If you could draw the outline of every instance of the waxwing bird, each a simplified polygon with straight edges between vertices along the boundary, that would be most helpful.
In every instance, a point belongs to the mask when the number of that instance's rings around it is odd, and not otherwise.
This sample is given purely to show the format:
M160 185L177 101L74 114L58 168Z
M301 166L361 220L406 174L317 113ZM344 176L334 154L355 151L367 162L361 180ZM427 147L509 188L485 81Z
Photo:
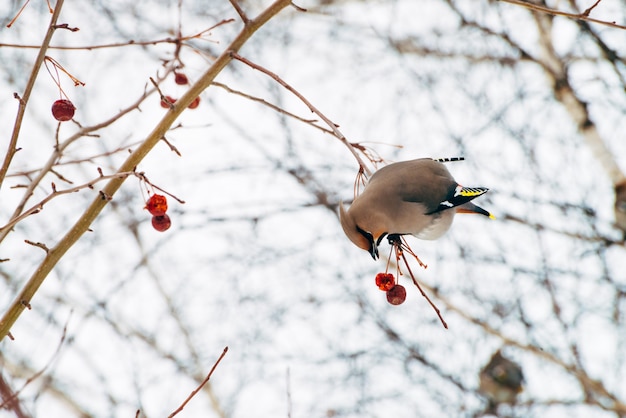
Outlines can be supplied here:
M378 170L372 175L361 194L357 196L347 210L340 203L340 222L347 237L357 246L369 252L374 259L378 259L378 247L385 236L392 237L409 234L421 239L434 240L443 235L449 228L456 213L477 213L493 218L492 214L469 201L487 192L487 187L470 188L459 185L441 161L428 158L423 158L390 164Z
M497 408L500 404L515 404L517 400L517 396L523 389L522 385L524 381L523 372L520 365L503 356L499 349L491 358L487 365L481 371L479 375L479 392L486 396L489 402L486 413L492 414L496 414Z

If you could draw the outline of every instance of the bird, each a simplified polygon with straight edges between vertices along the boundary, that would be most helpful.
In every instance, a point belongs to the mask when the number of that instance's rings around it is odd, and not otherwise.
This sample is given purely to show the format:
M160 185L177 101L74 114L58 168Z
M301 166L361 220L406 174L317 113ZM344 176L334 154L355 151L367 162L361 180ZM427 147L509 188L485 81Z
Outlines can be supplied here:
M475 213L494 218L491 213L471 202L475 198L489 191L484 187L464 187L458 184L442 162L459 161L464 158L433 159L429 157L393 163L380 168L372 175L361 194L354 199L347 211L342 203L339 204L340 222L345 235L358 247L369 252L375 261L379 256L378 247L385 236L391 241L402 235L412 235L420 239L433 240L442 236L451 226L455 213Z
M489 403L485 413L490 414L496 414L497 407L501 404L515 404L517 400L517 396L523 389L524 376L521 366L513 361L503 356L501 350L498 350L480 372L479 377L479 391L488 399Z

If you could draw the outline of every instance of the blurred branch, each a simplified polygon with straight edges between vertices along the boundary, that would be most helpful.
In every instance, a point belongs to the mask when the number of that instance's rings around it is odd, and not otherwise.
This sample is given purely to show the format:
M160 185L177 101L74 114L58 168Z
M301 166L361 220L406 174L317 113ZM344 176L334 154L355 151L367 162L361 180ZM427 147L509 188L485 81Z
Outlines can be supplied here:
M71 311L62 330L62 334L56 349L52 356L42 368L27 379L20 389L13 393L4 391L11 390L7 383L0 376L0 391L3 402L0 406L0 409L12 408L18 418L29 416L22 412L22 414L18 414L21 410L18 397L21 392L30 384L37 379L42 376L44 372L48 369L54 360L57 359L67 337L67 328L71 315ZM6 397L7 393L11 396Z
M512 346L531 353L560 367L576 378L588 397L587 402L596 405L605 410L615 412L621 416L626 415L626 404L620 401L618 397L609 391L604 385L602 381L591 378L584 369L578 367L535 345L531 344L525 344L507 336L499 330L489 325L486 321L469 314L466 310L455 305L439 292L437 288L424 285L432 293L445 305L447 309L456 313L464 319L471 323L480 327L483 331L500 339L504 344Z
M187 366L189 370L201 370L202 363L193 343L192 336L194 335L185 322L176 306L171 294L166 290L160 272L151 263L152 259L145 249L135 222L130 222L127 226L137 246L141 256L140 263L137 267L144 266L148 272L153 282L167 307L169 315L175 323L183 337L185 344L194 363ZM203 386L209 398L215 413L221 418L227 417L220 402L211 385L207 383ZM148 338L139 332L135 332L136 335L158 353L161 357L168 357L182 369L180 362L166 354L161 352L155 341ZM202 378L197 375L197 371L190 374L196 381ZM118 333L125 336L119 329L115 328ZM120 207L114 204L113 206L114 210Z
M92 417L87 410L74 400L72 396L75 393L68 389L66 381L62 382L54 373L46 374L42 382L40 389L38 389L40 393L55 399L58 403L68 408L73 417L86 418ZM15 378L23 379L27 379L37 373L32 367L21 362L17 364L10 362L7 357L1 357L1 361L2 367L7 373Z
M27 418L31 416L23 411L20 401L16 393L14 393L11 387L0 373L0 396L3 402L0 406L2 408L13 412L14 416L18 418Z
M626 177L617 164L611 152L605 144L589 111L587 103L578 97L571 84L568 69L565 63L557 54L553 43L551 18L545 15L537 14L535 18L537 25L539 37L540 55L536 62L541 65L552 86L554 96L564 107L574 122L599 164L606 172L613 185L626 181Z

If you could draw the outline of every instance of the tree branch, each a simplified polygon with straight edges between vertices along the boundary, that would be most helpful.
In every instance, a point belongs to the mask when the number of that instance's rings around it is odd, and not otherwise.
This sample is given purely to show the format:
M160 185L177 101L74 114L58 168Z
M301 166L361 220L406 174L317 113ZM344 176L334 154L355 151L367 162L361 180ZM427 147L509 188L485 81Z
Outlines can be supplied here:
M598 1L591 7L586 10L582 13L575 13L565 12L536 4L521 0L498 0L503 2L521 6L533 11L545 13L550 15L566 17L571 19L588 21L589 22L603 25L618 29L626 30L626 26L618 24L614 22L605 21L589 17L589 15L593 8L600 2Z

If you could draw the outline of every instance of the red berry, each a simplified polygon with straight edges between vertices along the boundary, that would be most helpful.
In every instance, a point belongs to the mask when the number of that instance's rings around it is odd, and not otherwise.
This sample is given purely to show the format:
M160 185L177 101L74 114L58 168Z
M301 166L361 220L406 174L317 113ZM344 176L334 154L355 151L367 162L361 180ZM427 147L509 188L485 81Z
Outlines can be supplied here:
M179 85L184 85L188 84L188 80L187 76L183 73L174 72L175 78L175 83Z
M393 305L400 305L405 301L406 297L406 290L403 286L399 284L388 290L386 294L388 302Z
M165 214L161 216L153 216L152 221L152 225L154 229L160 232L163 232L170 228L171 224L171 222L170 217L166 214Z
M394 274L386 273L378 273L376 276L375 281L378 288L383 291L388 291L391 289L395 286L395 279L393 275Z
M76 109L72 102L69 100L64 99L60 99L55 101L52 106L52 111L53 117L57 120L62 122L71 120L73 117Z
M153 216L164 216L168 208L167 201L166 197L162 195L154 194L148 200L145 207Z
M162 99L160 103L161 107L168 109L171 106L166 101ZM165 96L165 100L166 99L172 104L176 102L178 100L169 96Z
M198 107L200 102L200 97L198 96L192 101L188 107L190 109L194 109Z

